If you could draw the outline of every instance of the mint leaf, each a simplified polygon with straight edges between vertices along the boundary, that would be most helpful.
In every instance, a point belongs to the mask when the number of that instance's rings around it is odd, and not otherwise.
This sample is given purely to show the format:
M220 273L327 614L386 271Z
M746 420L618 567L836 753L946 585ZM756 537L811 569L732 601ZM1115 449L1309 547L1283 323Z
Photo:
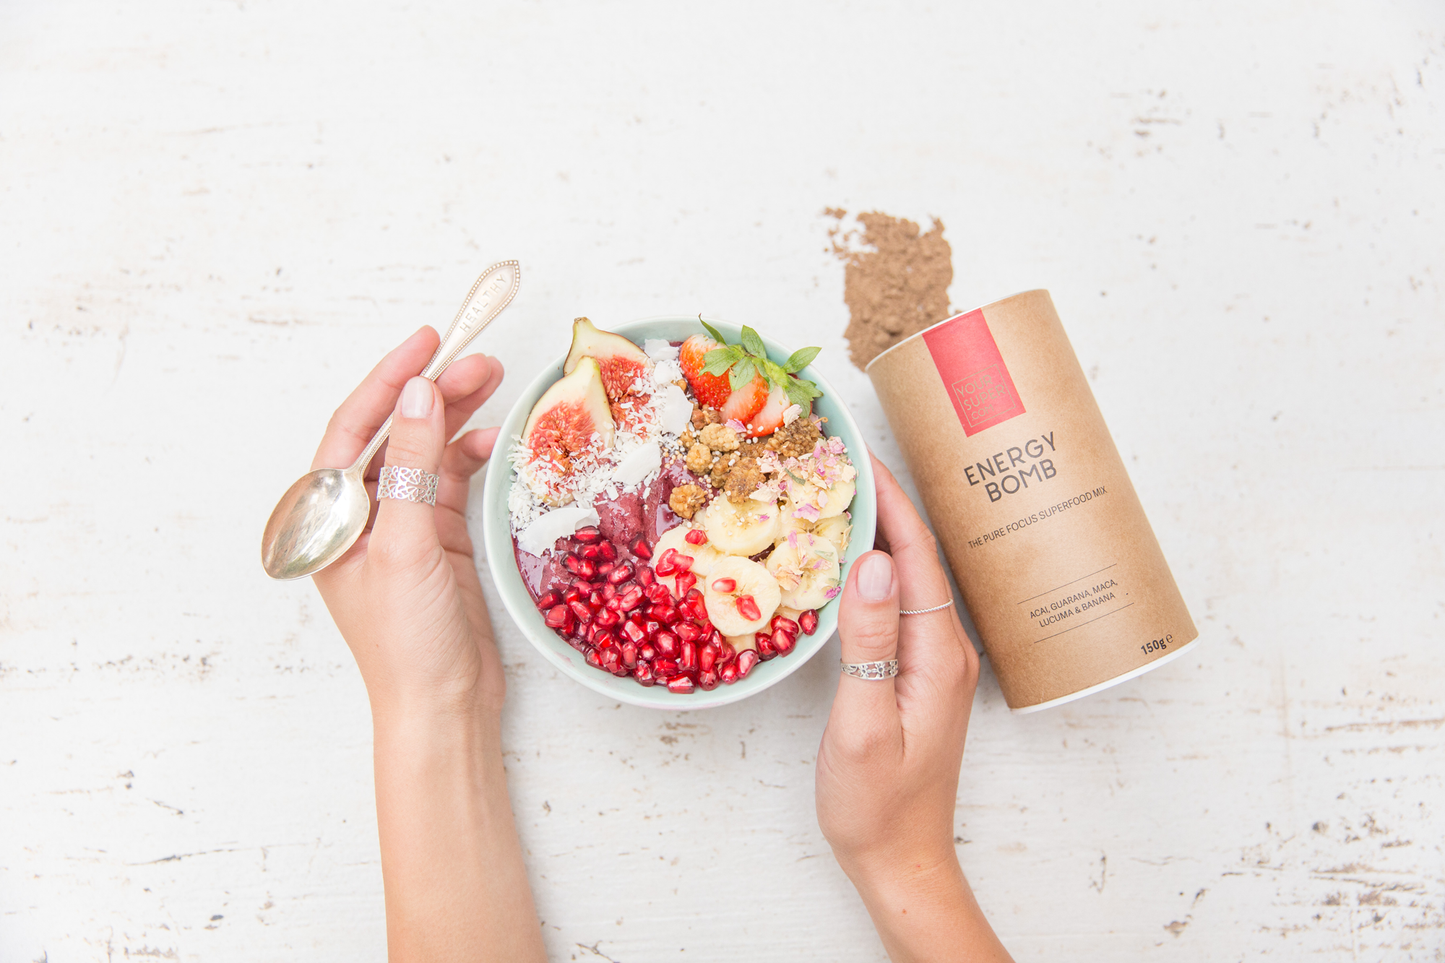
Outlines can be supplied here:
M755 366L751 359L745 358L732 366L729 373L730 387L735 391L739 390L753 381L756 376Z
M699 322L712 339L722 345L726 345L727 341L715 328L702 319L699 313Z
M820 351L821 347L805 347L794 352L784 364L784 368L790 373L799 371L810 363Z
M758 358L767 358L766 348L762 340L755 330L747 326L742 326L740 343L748 352Z

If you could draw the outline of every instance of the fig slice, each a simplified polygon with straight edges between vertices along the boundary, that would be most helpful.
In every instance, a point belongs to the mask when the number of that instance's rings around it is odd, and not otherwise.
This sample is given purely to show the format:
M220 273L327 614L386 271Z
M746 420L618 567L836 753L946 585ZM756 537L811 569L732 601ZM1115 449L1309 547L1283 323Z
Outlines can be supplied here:
M546 456L565 467L570 464L570 456L590 446L594 434L599 435L603 448L612 447L614 432L614 424L604 387L598 362L592 358L583 358L568 374L548 388L535 405L528 417L523 432L523 441L535 458Z
M564 364L564 373L570 374L585 356L595 359L599 365L603 386L609 401L616 403L630 394L636 378L645 372L649 358L641 348L623 336L598 329L585 316L575 319L571 348Z

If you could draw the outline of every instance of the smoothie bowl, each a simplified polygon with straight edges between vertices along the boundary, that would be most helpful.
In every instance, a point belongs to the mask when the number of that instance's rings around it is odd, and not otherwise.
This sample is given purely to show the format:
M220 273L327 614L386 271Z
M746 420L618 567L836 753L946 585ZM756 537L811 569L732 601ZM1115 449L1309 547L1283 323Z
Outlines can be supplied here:
M872 473L863 439L836 392L810 365L817 349L791 350L750 329L694 317L649 318L601 330L586 319L574 321L570 351L527 386L504 422L484 483L484 549L505 608L539 652L566 675L611 698L637 705L676 710L713 707L737 701L783 680L819 650L837 627L838 594L853 560L873 545L876 516Z

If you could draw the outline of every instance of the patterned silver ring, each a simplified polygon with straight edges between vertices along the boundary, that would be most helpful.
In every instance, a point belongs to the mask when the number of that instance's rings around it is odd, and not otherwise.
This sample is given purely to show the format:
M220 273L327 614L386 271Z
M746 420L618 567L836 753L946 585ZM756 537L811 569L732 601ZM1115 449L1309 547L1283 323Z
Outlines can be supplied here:
M954 604L954 600L951 598L946 602L932 607L914 610L900 610L900 615L913 615L924 614L948 608Z
M420 469L395 466L385 466L379 472L377 499L388 498L423 503L435 506L439 476Z
M899 664L897 659L892 660L855 663L841 663L843 673L860 679L871 680L883 680L897 676L899 671Z

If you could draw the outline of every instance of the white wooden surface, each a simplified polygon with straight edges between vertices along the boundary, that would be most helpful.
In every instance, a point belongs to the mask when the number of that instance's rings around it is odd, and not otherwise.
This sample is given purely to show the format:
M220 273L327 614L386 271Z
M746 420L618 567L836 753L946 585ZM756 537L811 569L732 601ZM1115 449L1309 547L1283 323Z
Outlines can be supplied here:
M1051 289L1205 639L1195 655L1117 689L1048 713L1011 718L986 671L975 709L956 815L959 853L985 908L1019 960L1445 960L1445 425L1445 11L1436 3L1008 4L277 2L10 2L0 5L0 815L0 960L377 960L385 956L365 702L357 672L310 584L270 584L256 563L259 528L279 492L305 468L330 410L381 353L423 323L445 324L478 269L506 256L523 262L523 292L486 343L514 374L477 422L496 423L528 374L560 352L569 320L704 311L813 344L885 460L897 457L865 377L845 362L841 266L824 253L826 205L945 220L955 255L954 303L962 309L1035 285ZM505 621L511 789L555 960L882 960L881 946L815 826L812 763L834 686L836 643L783 686L724 711L666 716L611 704L555 675Z

